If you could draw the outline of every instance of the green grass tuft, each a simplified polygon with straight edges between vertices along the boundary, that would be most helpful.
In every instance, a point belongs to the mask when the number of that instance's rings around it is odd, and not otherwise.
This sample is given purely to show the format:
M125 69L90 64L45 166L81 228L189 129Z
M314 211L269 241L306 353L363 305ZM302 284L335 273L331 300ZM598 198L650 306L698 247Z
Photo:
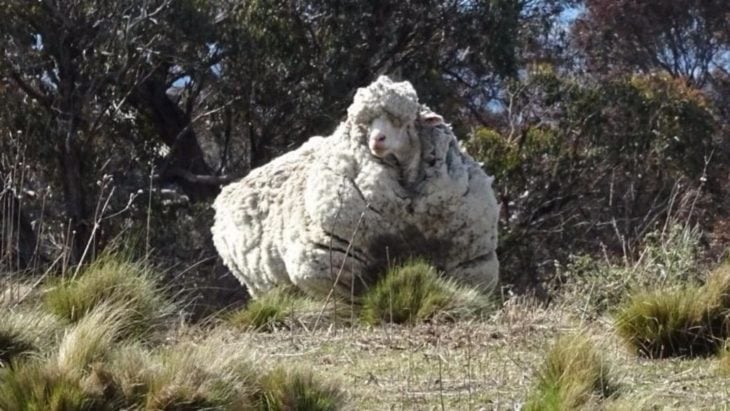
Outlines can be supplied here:
M299 325L312 326L316 324L330 324L334 322L344 324L349 324L355 307L339 299L335 302L332 298L324 308L324 299L317 300L303 294L298 290L290 286L281 286L273 289L256 300L252 300L244 307L225 316L225 321L239 329L261 331L273 331L277 329L292 329Z
M34 361L21 364L14 364L10 367L0 370L0 409L7 411L29 411L33 410L56 411L77 411L114 409L104 406L98 397L86 393L79 385L77 381L56 369L38 361Z
M7 309L0 318L0 366L20 356L35 352L40 352L50 347L56 338L62 327L58 320L53 316L39 310L22 308L18 310Z
M134 314L129 318L135 325L136 331L141 332L149 331L174 309L172 303L164 297L164 290L159 286L153 269L141 262L135 262L119 255L107 255L101 257L84 269L79 278L62 280L50 288L45 295L44 304L49 311L72 322L76 322L93 309L104 302L123 305Z
M714 354L728 336L728 313L730 309L730 265L726 264L711 273L705 285L700 287L690 286L635 294L630 300L619 309L616 316L616 328L619 335L640 355L652 358L661 358L681 356L704 356Z
M309 302L307 298L290 287L278 287L262 296L258 299L250 301L245 307L228 315L226 319L228 323L238 328L260 330L271 330L285 326L287 317L291 316L293 312Z
M32 358L25 361L12 361L9 366L0 372L0 410L92 410L117 409L116 403L111 399L107 400L99 393L88 392L84 387L83 381L93 363L101 361L109 355L117 335L121 331L122 317L124 313L122 309L106 305L100 305L69 330L60 342L57 352L49 356Z
M338 388L331 384L325 384L315 379L312 374L298 371L288 371L278 367L266 375L261 381L261 389L259 405L258 409L270 411L297 410L304 411L326 411L343 409L345 401L344 393Z
M365 294L362 299L361 319L367 324L374 325L384 322L412 324L433 319L462 319L475 318L493 308L493 303L488 297L472 289L458 284L454 281L441 278L437 274L435 268L423 261L415 260L389 270L385 277Z
M611 395L616 389L610 374L610 368L599 352L588 337L582 334L559 337L547 354L544 364L538 372L538 380L537 384L529 396L525 410L567 410L583 408L594 402Z

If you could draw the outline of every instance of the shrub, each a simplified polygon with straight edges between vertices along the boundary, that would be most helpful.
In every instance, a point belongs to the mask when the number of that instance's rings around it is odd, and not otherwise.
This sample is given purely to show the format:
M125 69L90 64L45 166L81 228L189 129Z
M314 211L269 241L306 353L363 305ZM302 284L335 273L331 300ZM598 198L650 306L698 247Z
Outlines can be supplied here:
M319 411L335 410L342 409L345 401L344 393L333 384L325 384L316 380L312 374L298 371L287 371L282 368L277 368L266 375L261 382L259 409L273 411L286 410Z
M138 262L116 255L107 255L101 257L86 267L77 279L65 279L50 287L44 298L44 303L49 311L72 322L76 322L96 307L105 302L124 305L134 315L129 318L135 325L135 330L139 332L149 331L163 318L172 312L173 306L164 296L164 291L157 282L154 271L142 262Z
M362 299L361 319L367 324L374 325L382 322L411 323L435 319L458 319L475 318L492 308L493 304L489 297L473 289L458 284L452 280L440 278L433 267L423 261L415 260L389 270L384 278L366 292Z
M547 354L545 362L537 375L537 384L529 396L525 410L564 410L577 409L585 406L592 401L610 396L617 389L610 374L610 367L588 337L582 334L559 337Z
M661 358L675 356L701 356L714 354L724 339L728 337L728 310L730 310L730 265L726 264L711 273L703 287L689 286L635 294L628 302L621 307L616 316L616 327L619 334L638 354L652 358Z

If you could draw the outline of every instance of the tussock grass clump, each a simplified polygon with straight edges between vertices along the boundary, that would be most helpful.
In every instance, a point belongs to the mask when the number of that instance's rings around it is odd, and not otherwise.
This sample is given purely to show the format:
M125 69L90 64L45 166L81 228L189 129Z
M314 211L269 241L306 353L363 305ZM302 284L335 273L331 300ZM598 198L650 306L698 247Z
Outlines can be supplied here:
M329 384L319 381L310 373L299 371L288 371L278 367L266 375L261 381L261 390L258 408L262 410L278 411L283 410L326 411L343 409L345 402L345 394L333 384Z
M113 409L103 407L101 401L97 396L86 393L81 387L78 382L57 369L39 361L33 361L21 364L14 364L11 368L0 369L0 409L7 411L42 410L47 411L76 411Z
M728 316L730 308L730 264L725 264L710 274L704 286L689 286L635 294L627 303L620 308L616 316L616 326L618 333L638 354L651 358L661 358L679 356L702 356L714 354L722 343L730 334Z
M274 289L257 299L251 301L244 307L225 316L225 321L239 329L262 331L273 331L280 328L291 329L299 325L315 325L320 320L348 323L355 307L339 299L335 301L331 298L325 307L325 299L317 300L307 296L291 286L281 286Z
M33 352L40 352L50 347L55 341L62 327L59 321L53 316L40 310L21 308L17 310L6 309L0 317L0 366L19 356Z
M486 296L473 289L458 284L454 281L439 277L434 267L421 260L414 260L389 270L384 278L366 293L362 299L361 319L367 324L374 325L384 322L401 323L413 323L436 319L465 319L477 317L493 307L492 301Z
M83 386L84 379L93 363L102 360L108 356L121 329L125 312L119 308L104 304L99 306L82 319L65 334L56 352L49 356L32 358L26 361L14 361L0 373L0 410L83 410L116 409L112 404L105 408L100 395L86 391Z
M12 361L6 368L0 368L0 410L114 410L123 409L146 410L195 410L204 409L227 410L254 409L279 410L289 409L318 410L338 409L343 400L343 394L336 386L318 381L306 373L269 372L252 363L247 352L241 345L225 343L221 340L211 339L196 343L184 342L152 351L142 345L119 342L119 335L124 333L125 310L107 303L94 309L68 330L56 351L43 356L34 356L22 361Z
M563 410L578 409L611 395L616 389L615 385L610 374L610 367L589 338L582 334L559 337L547 354L543 365L537 375L538 380L525 405L525 410Z
M164 297L164 291L157 282L155 272L146 264L118 255L105 255L96 260L83 270L78 278L61 280L45 293L44 304L49 311L72 322L76 322L97 306L105 302L123 305L134 313L132 319L139 331L150 329L173 310L173 304Z
M112 388L103 388L109 391L115 391L124 403L141 410L218 409L253 409L255 402L257 372L250 366L250 362L238 347L207 343L203 345L181 344L167 348L153 355L139 347L130 346L116 352L106 372L111 376ZM104 372L97 380L104 381Z
M285 325L287 317L291 316L294 311L308 305L311 301L296 290L291 287L278 287L269 292L258 299L250 301L246 306L228 315L226 319L228 323L238 328L261 330L271 330Z

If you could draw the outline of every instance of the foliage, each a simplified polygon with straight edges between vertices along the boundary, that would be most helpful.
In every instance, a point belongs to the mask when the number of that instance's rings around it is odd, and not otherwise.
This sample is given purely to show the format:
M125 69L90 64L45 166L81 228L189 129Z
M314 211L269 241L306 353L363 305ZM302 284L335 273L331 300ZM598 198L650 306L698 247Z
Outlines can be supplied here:
M58 346L36 356L27 358L16 358L0 370L0 410L106 410L129 409L151 410L240 409L340 409L344 401L344 395L337 385L320 381L308 373L277 370L262 372L260 365L253 366L247 351L240 345L228 343L216 337L200 342L186 341L154 349L121 340L130 314L130 310L102 303L68 329Z
M476 129L465 144L469 152L484 163L485 170L498 177L496 184L504 218L501 230L500 259L508 275L537 272L543 276L554 260L565 262L570 254L622 254L634 259L641 240L647 232L660 229L659 223L670 217L681 219L703 216L698 214L712 200L711 182L721 180L723 163L712 106L702 93L673 78L659 75L632 75L597 83L562 75L550 65L535 65L524 80L513 83L508 92L510 104L510 123L502 130ZM507 278L507 282L519 283L521 278Z
M414 260L392 268L386 274L375 286L367 291L362 298L361 318L365 323L373 325L384 322L412 324L429 320L477 318L487 312L493 307L493 303L488 296L481 294L475 290L438 276L434 267L421 260Z
M83 269L78 277L62 279L50 287L44 297L44 305L51 312L72 322L77 322L99 305L110 304L126 308L132 313L128 320L138 332L145 333L151 330L166 316L172 313L174 306L164 295L164 290L158 283L157 275L145 262L135 261L121 255L108 254L99 258Z
M661 70L675 77L687 79L701 86L713 75L713 67L723 64L724 55L730 50L730 38L726 29L726 17L730 10L728 3L722 0L670 0L659 3L645 0L587 0L585 4L585 9L573 27L573 35L579 48L587 58L587 66L594 71L608 73L635 69L644 72Z
M726 264L711 273L703 287L687 286L634 294L626 304L622 305L616 316L616 327L619 334L637 354L653 358L660 358L676 356L700 356L714 354L730 333L727 317L730 306L730 267Z
M538 380L536 385L529 397L524 409L531 410L562 410L581 409L597 399L606 398L612 394L617 388L611 374L611 370L609 365L594 345L590 338L582 334L560 336L546 355L545 361L537 375Z

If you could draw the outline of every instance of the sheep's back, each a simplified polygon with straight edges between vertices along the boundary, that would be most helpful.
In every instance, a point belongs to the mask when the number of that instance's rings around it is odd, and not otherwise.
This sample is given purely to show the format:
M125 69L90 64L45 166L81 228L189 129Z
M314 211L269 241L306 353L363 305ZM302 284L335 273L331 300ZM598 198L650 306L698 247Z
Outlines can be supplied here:
M271 288L276 284L289 282L286 265L282 257L287 238L285 231L291 226L302 222L304 181L318 153L322 138L314 137L298 149L285 154L260 167L253 170L244 178L223 188L213 205L215 212L215 218L212 230L214 243L225 264L239 280L249 288L249 292L255 296Z

